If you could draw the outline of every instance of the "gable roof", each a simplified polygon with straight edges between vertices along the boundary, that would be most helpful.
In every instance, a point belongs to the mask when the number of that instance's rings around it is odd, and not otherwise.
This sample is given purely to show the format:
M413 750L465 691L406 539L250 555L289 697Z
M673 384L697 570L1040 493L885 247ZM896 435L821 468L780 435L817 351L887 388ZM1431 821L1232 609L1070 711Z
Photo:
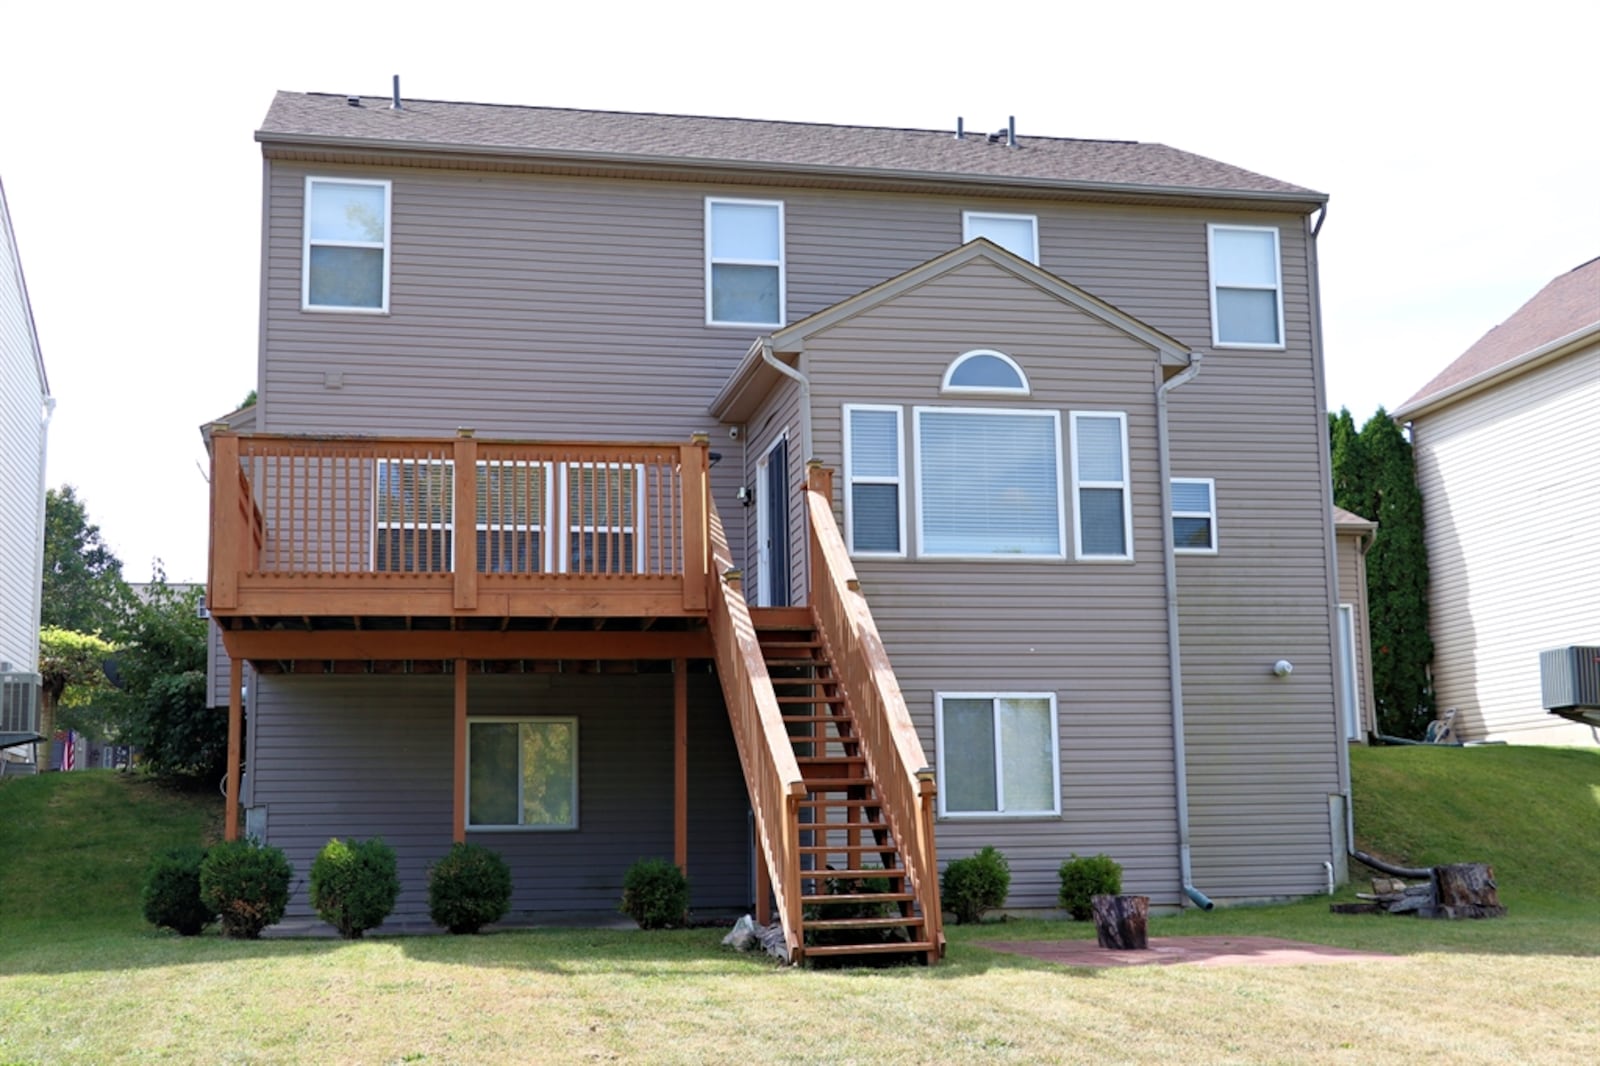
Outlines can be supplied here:
M5 261L0 263L0 270L11 274L8 284L14 288L24 320L24 330L27 336L42 398L48 399L51 394L20 256L6 198L3 181L0 181L0 245L4 245Z
M765 356L802 352L808 338L977 260L988 262L1152 349L1162 366L1181 367L1188 366L1194 355L1186 345L1094 296L983 238L977 238L937 257L765 336L758 337L709 407L710 414L724 421L743 421L783 374Z
M1596 258L1552 280L1511 316L1491 330L1392 413L1395 418L1410 418L1424 410L1467 395L1591 339L1600 341L1600 258Z
M1310 211L1327 200L1324 194L1160 144L1019 135L1016 149L976 132L957 139L953 132L677 115L580 110L406 99L396 111L388 98L278 92L256 136L269 153L320 148L354 148L462 156L501 156L556 163L604 163L620 167L674 166L747 173L777 171L819 179L978 184L1113 194L1203 195L1213 199L1290 203Z
M1358 534L1375 532L1378 523L1335 505L1332 510L1336 532L1340 534Z

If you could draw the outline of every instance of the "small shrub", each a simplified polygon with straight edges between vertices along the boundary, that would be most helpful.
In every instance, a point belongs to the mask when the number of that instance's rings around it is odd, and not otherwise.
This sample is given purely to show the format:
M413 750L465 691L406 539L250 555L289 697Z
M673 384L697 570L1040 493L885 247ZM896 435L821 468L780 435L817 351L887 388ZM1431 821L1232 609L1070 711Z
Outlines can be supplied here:
M198 845L172 849L157 856L148 869L141 893L143 916L154 925L171 929L184 936L197 936L218 917L216 911L201 900L200 869L207 852Z
M1103 853L1091 857L1080 857L1073 853L1070 859L1060 867L1060 879L1059 904L1077 920L1087 920L1092 917L1091 897L1098 894L1115 895L1121 892L1122 866Z
M971 856L951 861L944 872L941 888L944 904L955 916L958 924L973 924L980 921L985 911L1003 906L1008 894L1010 882L1009 865L1004 855L990 845Z
M429 869L429 913L433 922L455 934L473 934L505 915L509 909L512 889L511 873L508 866L498 853L480 845L456 842L447 854Z
M320 917L334 926L345 939L360 938L366 930L379 926L392 911L400 890L395 853L381 838L346 843L335 837L323 847L314 861L310 873L310 901Z
M689 881L675 864L662 859L638 860L626 871L620 910L630 916L645 930L680 927L686 924L690 893Z
M200 888L202 902L220 915L224 936L256 940L263 929L281 920L287 904L292 868L280 849L261 845L249 840L238 840L217 845L210 849L200 867Z

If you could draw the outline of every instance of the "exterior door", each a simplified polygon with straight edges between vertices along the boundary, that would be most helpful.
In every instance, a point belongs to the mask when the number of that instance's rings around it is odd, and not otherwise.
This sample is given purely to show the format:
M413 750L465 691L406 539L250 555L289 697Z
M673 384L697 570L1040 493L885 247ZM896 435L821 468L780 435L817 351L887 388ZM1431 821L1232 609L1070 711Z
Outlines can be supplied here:
M788 527L790 504L786 438L780 437L768 451L759 464L757 477L758 593L758 606L786 606L791 604L791 547Z

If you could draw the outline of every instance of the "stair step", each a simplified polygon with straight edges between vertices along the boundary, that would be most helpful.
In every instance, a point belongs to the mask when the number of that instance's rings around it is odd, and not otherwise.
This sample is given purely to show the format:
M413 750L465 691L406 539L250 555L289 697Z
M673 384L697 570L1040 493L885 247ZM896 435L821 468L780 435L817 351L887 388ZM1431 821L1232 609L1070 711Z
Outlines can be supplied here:
M842 904L911 902L916 898L911 892L885 892L883 893L850 893L802 895L801 899L802 905L831 903Z
M874 782L870 777L815 777L817 778L802 778L807 792L814 793L835 792L850 788L873 786ZM874 804L881 806L881 800Z
M845 697L841 695L815 695L808 695L777 696L776 701L780 704L822 704L837 705L845 702Z
M816 799L799 801L798 806L815 809L834 808L880 808L884 805L880 799L853 798L855 799ZM843 824L841 823L815 823L819 824Z
M807 931L860 929L869 930L904 927L911 928L922 927L926 920L921 916L895 916L887 917L803 920L802 927Z
M866 842L866 843L846 845L840 844L822 844L800 845L798 849L801 854L826 855L846 855L856 857L862 854L874 854L879 855L898 854L898 847L893 842L885 843ZM800 832L807 832L806 827L802 827Z
M802 822L799 827L802 832L834 832L857 831L863 832L886 831L890 828L886 821L863 821L851 822L827 821L825 822Z
M760 645L763 649L774 648L820 648L824 646L821 641L813 640L759 640Z
M801 880L822 880L865 879L878 878L905 881L905 870L900 867L889 867L887 868L856 868L801 871Z
M815 957L872 954L925 954L935 950L931 941L919 940L918 941L847 945L809 946L803 950L806 957Z
M764 660L768 667L778 666L789 667L798 667L831 666L830 661L826 659L804 658L774 658L769 657Z
M822 755L796 756L797 764L814 767L829 765L841 766L848 765L865 765L865 756L857 754L853 755L845 754L841 755ZM841 743L855 738L797 736L791 739L800 743Z
M802 723L853 722L853 717L847 714L797 715L790 715L786 714L781 717L784 722ZM857 739L853 738L838 737L830 739Z

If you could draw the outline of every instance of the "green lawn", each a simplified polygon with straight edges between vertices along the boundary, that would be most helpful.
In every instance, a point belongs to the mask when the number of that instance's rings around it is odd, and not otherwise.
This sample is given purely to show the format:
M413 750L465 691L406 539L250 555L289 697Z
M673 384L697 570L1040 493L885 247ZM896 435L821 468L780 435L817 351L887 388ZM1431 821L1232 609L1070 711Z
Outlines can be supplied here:
M1592 1063L1600 1042L1600 753L1514 749L1403 749L1356 752L1358 828L1368 849L1408 863L1479 859L1495 863L1510 914L1502 920L1458 923L1328 914L1325 899L1157 918L1152 935L1269 935L1398 954L1399 960L1265 969L1176 966L1097 970L1063 968L986 950L979 940L1093 937L1080 923L1012 922L950 928L951 948L943 965L879 970L788 970L719 947L720 931L658 933L536 930L484 936L230 942L213 935L187 941L148 929L137 916L137 880L151 849L214 832L218 804L107 773L0 783L0 1063L202 1062L237 1063L812 1062L1202 1062L1367 1063L1378 1061ZM1417 803L1449 792L1421 819Z

